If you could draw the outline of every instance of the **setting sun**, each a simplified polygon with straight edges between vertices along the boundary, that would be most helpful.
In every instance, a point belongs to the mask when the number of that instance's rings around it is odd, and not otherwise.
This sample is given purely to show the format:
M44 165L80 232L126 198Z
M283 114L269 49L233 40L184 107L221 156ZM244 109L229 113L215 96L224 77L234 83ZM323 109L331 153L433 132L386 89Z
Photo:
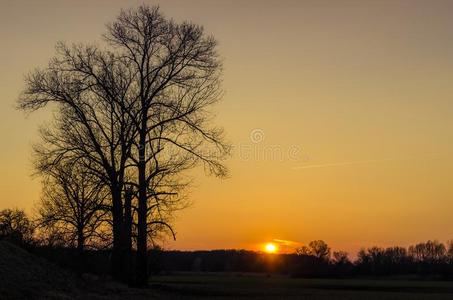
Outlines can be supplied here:
M277 251L278 250L276 245L272 243L267 243L265 246L265 251L268 253L276 253Z

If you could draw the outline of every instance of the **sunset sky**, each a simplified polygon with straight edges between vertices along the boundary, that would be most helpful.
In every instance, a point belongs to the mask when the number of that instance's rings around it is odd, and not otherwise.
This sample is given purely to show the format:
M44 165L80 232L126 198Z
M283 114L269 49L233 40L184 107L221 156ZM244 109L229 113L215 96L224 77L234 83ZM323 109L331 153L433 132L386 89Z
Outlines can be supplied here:
M180 249L207 249L230 248L262 249L265 243L273 241L286 251L315 239L323 239L334 248L354 253L362 246L406 245L429 239L448 240L453 238L453 1L157 1L5 1L0 1L0 166L0 209L11 207L24 208L31 213L40 196L40 180L31 176L31 145L38 140L38 126L50 118L52 113L43 111L27 117L15 108L15 102L23 86L24 75L35 67L44 66L53 55L56 42L100 42L106 23L113 20L121 9L143 4L159 4L165 15L179 21L190 20L201 25L219 41L218 49L224 61L224 99L215 109L218 124L223 126L234 149L232 157L227 161L231 177L221 180L206 176L200 171L195 172L195 183L190 192L191 207L179 213L175 223L177 242L166 241L165 247Z

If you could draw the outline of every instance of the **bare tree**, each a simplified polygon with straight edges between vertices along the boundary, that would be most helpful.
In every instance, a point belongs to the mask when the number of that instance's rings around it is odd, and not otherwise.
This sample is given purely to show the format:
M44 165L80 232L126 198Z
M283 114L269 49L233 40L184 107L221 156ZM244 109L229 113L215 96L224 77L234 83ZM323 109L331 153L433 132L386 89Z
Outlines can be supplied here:
M100 244L99 240L102 239L102 229L106 226L106 222L110 217L110 211L106 209L106 201L109 195L103 183L96 177L78 164L74 165L63 165L55 167L49 173L44 174L45 178L43 182L43 193L38 211L39 213L39 225L46 228L55 228L65 240L66 244L75 245L81 254L86 246L95 247Z
M423 244L423 242L409 247L408 252L416 261L420 262L435 263L443 261L446 257L447 253L447 250L444 244L439 242L435 240L433 241L429 240Z
M137 129L137 136L131 158L137 169L138 209L137 252L137 284L146 286L147 278L147 254L150 200L158 201L160 195L174 193L164 189L156 189L155 180L161 172L174 174L182 170L192 167L198 162L202 162L208 171L219 176L225 176L226 170L220 161L227 153L229 148L223 140L222 130L210 127L209 107L220 99L220 79L221 63L215 50L216 42L212 37L205 35L202 27L189 23L177 24L164 18L159 9L142 6L136 10L122 11L116 21L109 25L106 40L117 49L135 72L136 96L135 111L139 112L136 119ZM151 220L151 224L168 226L160 220Z
M112 265L112 275L119 280L124 274L121 269L124 251L123 201L122 197L128 157L129 157L134 135L134 124L129 117L133 109L129 104L128 88L131 84L131 75L127 66L123 60L106 51L100 51L97 47L76 45L70 48L60 42L57 47L57 55L45 69L35 71L27 76L25 89L19 100L19 108L28 111L34 111L54 102L58 110L53 125L41 129L42 143L35 147L35 153L40 159L36 167L39 172L51 172L62 164L85 164L84 167L110 189L113 240Z
M310 242L308 246L303 246L296 249L296 253L299 255L309 255L314 256L320 259L327 260L329 260L330 256L330 248L324 241L320 240L315 240Z
M135 10L122 11L114 23L109 25L105 38L112 51L101 50L97 47L76 45L71 48L61 44L57 47L58 53L46 69L36 71L28 76L26 88L19 101L19 108L32 111L51 103L57 103L59 111L53 128L43 130L44 145L36 150L44 159L38 169L43 170L52 169L63 161L70 163L82 162L89 171L110 188L113 231L113 275L117 278L121 277L122 254L129 252L128 230L130 217L125 212L136 213L137 243L137 283L142 286L147 284L147 255L148 237L158 230L165 228L174 234L168 220L172 210L185 206L178 203L184 198L181 192L190 180L182 176L183 172L201 163L209 173L219 176L225 176L227 171L222 162L229 151L229 145L224 142L223 132L220 128L212 127L210 107L218 101L222 93L220 89L221 62L216 51L216 43L214 38L205 34L202 27L186 22L179 24L165 18L157 8L142 6ZM137 204L134 210L124 203L125 186L130 186L135 192Z

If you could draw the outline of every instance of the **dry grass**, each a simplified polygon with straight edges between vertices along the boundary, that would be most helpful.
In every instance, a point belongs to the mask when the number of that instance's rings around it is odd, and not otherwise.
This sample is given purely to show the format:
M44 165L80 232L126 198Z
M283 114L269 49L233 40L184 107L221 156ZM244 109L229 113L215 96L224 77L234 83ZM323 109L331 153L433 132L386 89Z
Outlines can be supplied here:
M2 299L61 299L70 298L76 289L73 275L42 259L37 257L14 245L6 242L0 242L0 294Z

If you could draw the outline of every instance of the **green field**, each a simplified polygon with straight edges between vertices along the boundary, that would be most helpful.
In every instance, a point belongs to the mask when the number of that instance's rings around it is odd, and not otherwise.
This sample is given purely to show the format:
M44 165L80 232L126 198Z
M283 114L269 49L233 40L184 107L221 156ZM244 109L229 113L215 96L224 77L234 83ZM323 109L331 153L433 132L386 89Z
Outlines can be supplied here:
M224 275L217 274L209 275L185 275L158 276L151 279L151 285L159 298L178 299L365 299L369 300L378 299L453 299L453 282L429 281L387 280L329 279L298 279L283 277Z

